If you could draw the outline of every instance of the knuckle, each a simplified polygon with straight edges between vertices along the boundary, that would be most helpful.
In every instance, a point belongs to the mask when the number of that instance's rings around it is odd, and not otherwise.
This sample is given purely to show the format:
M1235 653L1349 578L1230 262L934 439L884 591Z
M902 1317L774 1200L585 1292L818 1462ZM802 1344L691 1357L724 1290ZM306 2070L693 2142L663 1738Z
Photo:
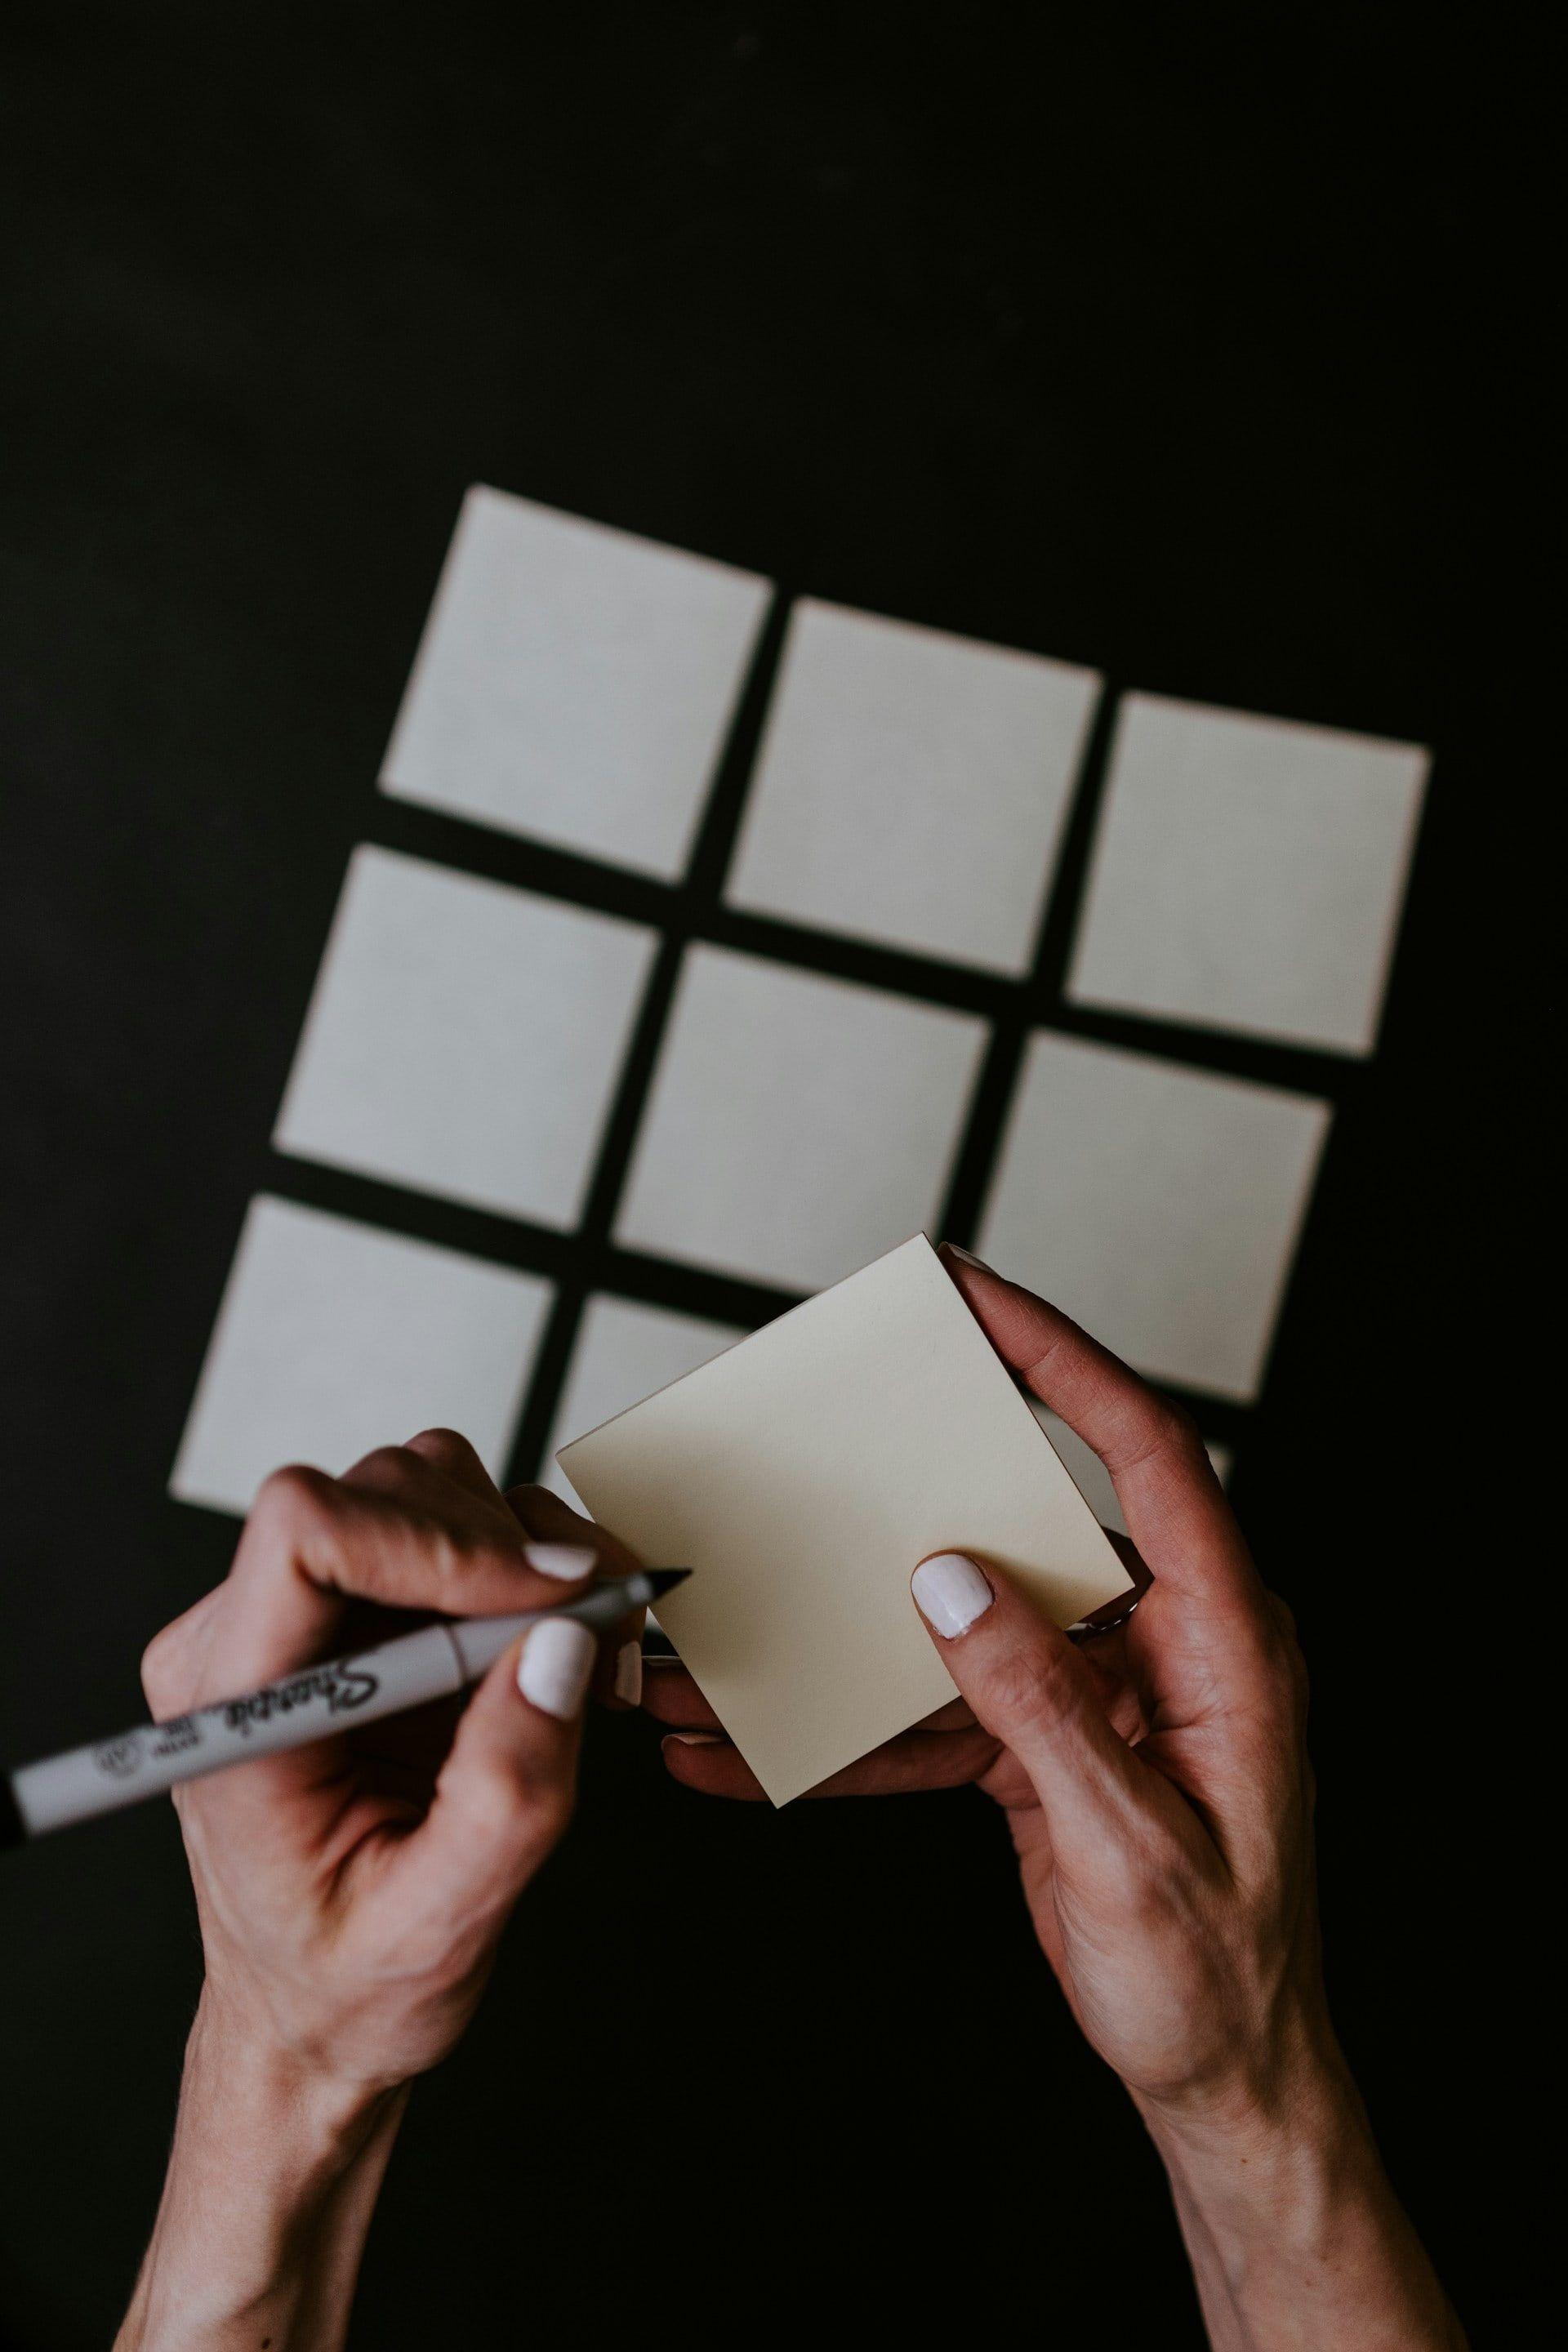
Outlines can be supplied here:
M456 1430L444 1426L436 1426L420 1432L409 1439L405 1447L387 1451L414 1455L441 1470L468 1469L477 1457L469 1441Z
M163 1627L145 1646L141 1662L141 1685L147 1702L155 1716L161 1709L178 1705L175 1677L178 1653L182 1645L177 1622Z
M985 1711L999 1720L1018 1726L1059 1713L1071 1684L1070 1660L1050 1645L1031 1643L1006 1650L991 1664L985 1680Z
M1283 1597L1270 1590L1265 1594L1267 1603L1281 1635L1287 1643L1292 1643L1296 1641L1297 1628L1295 1615Z
M272 1472L258 1489L249 1515L251 1523L285 1535L304 1526L317 1523L329 1512L334 1482L326 1474L309 1465L287 1465Z
M355 1484L383 1491L395 1491L406 1486L418 1470L419 1456L411 1447L390 1444L372 1449L355 1464L347 1476Z
M1208 1457L1203 1438L1195 1422L1186 1409L1170 1398L1161 1395L1157 1406L1157 1441L1160 1450L1184 1465L1208 1464Z

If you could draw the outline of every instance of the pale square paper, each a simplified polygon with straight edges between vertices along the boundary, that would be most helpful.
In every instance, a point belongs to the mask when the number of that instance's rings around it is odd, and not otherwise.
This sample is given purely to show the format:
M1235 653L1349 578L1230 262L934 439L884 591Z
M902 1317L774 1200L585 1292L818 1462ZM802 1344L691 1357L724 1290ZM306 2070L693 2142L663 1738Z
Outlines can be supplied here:
M634 924L364 845L353 854L273 1139L279 1150L554 1227L574 1225L581 1213L605 1119L658 942L655 933Z
M771 592L767 582L729 566L480 486L468 492L381 774L385 792L672 881L683 874Z
M563 1451L562 1465L592 1515L650 1561L689 1566L692 1577L661 1601L660 1622L772 1800L781 1805L946 1702L953 1687L910 1598L910 1577L922 1556L957 1547L998 1563L1064 1625L1131 1588L1110 1544L926 1240L919 1235Z
M1073 1000L1359 1055L1371 1053L1376 1035L1429 764L1427 752L1415 746L1132 693L1121 704L1068 990Z
M1047 1297L1143 1372L1246 1402L1256 1396L1331 1111L1327 1102L1050 1033L1033 1034L974 1247L986 1262Z
M911 1230L936 1220L956 1151L987 1032L974 1017L711 947L696 946L686 957L615 1234L619 1244L802 1291L836 1281Z
M1125 1518L1110 1474L1100 1457L1073 1429L1037 1400L1027 1398L1030 1408L1085 1499L1102 1526L1126 1536ZM1231 1462L1228 1449L1205 1440L1205 1449L1222 1486L1228 1482Z
M745 1335L742 1328L599 1293L586 1300L540 1480L569 1501L575 1499L568 1479L553 1456L570 1442L704 1363Z
M468 1436L493 1477L502 1475L551 1294L550 1286L532 1276L265 1195L248 1210L171 1481L171 1491L181 1499L243 1514L265 1476L285 1463L306 1461L337 1475L378 1444L401 1444L426 1426L454 1426Z
M1098 675L1060 662L806 599L793 608L759 762L725 897L734 905L1015 975L1029 969L1066 811L1099 688Z

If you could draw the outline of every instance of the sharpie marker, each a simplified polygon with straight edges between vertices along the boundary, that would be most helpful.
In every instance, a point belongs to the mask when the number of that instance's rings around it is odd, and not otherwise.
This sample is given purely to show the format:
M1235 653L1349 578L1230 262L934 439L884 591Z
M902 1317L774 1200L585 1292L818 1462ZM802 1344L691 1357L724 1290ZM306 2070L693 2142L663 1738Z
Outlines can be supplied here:
M115 1738L61 1753L0 1776L0 1846L16 1844L60 1827L124 1808L178 1784L261 1755L288 1749L458 1692L479 1680L514 1638L544 1617L566 1617L595 1629L606 1629L635 1610L651 1604L690 1572L664 1568L603 1583L564 1605L503 1616L444 1622L353 1654L300 1670L249 1693L163 1722L140 1726Z

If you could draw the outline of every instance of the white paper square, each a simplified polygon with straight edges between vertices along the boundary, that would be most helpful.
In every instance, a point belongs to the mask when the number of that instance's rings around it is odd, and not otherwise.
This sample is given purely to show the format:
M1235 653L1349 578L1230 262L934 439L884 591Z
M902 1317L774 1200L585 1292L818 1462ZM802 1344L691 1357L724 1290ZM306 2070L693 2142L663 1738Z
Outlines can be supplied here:
M468 492L382 771L381 786L390 793L671 880L683 873L771 591L768 582L720 563L479 485Z
M557 1450L710 1360L746 1334L742 1328L602 1294L591 1297L585 1304L539 1481L574 1503L575 1491L554 1458Z
M364 845L353 853L273 1139L282 1150L552 1226L572 1227L580 1215L602 1129L657 945L657 934L637 925Z
M833 1282L937 1214L957 1148L986 1034L981 1020L704 945L686 957L615 1234L619 1244L804 1291Z
M1110 1474L1100 1457L1071 1427L1035 1398L1025 1399L1081 1494L1102 1526L1126 1536L1125 1518ZM1228 1482L1232 1458L1228 1448L1205 1440L1205 1449L1222 1486Z
M1049 1033L1036 1032L1030 1041L975 1248L987 1262L1052 1300L1112 1349L1149 1374L1247 1402L1256 1394L1331 1111L1324 1102Z
M170 1484L176 1497L243 1514L265 1476L285 1463L306 1461L337 1475L378 1444L401 1444L426 1426L455 1426L470 1439L493 1477L502 1475L552 1290L533 1276L263 1195L248 1210Z
M1134 693L1121 705L1068 990L1071 999L1363 1055L1373 1048L1429 763L1421 748Z
M1035 656L805 599L795 607L726 897L732 905L1012 974L1028 970L1070 793L1100 681L1094 673Z
M956 1546L994 1562L1064 1625L1129 1589L1125 1571L926 1239L917 1236L569 1447L563 1466L595 1517L647 1560L688 1566L692 1574L661 1603L661 1624L774 1803L783 1803L952 1698L952 1684L913 1606L909 1580L921 1559Z

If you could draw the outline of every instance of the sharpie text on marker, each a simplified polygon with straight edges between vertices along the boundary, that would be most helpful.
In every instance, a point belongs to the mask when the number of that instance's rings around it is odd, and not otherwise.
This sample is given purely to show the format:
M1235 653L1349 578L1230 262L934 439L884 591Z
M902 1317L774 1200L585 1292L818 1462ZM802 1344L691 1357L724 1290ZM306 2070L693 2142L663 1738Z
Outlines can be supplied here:
M543 1617L567 1617L601 1631L652 1602L689 1573L684 1569L640 1570L629 1577L595 1585L577 1600L554 1607L504 1616L442 1622L354 1654L297 1671L251 1692L19 1768L0 1783L0 1843L15 1843L132 1804L194 1778L331 1735L349 1718L368 1722L456 1693L479 1679L513 1640Z

